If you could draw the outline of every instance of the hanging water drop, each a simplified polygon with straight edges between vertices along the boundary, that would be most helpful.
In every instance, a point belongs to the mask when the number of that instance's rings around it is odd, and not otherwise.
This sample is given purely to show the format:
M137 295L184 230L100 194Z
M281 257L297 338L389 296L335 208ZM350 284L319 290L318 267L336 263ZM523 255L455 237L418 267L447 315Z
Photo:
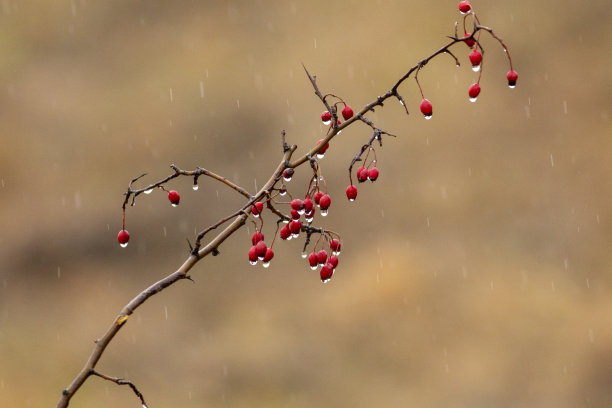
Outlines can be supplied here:
M324 158L324 154L318 153L317 152L316 156L318 159L322 159Z
M270 262L263 262L262 265L264 268L268 268L270 266Z
M306 252L302 252L301 255L301 256L303 259L307 258L308 254Z
M471 97L469 98L470 102L475 102L477 101L477 97Z
M149 194L153 191L152 187L151 189L145 190L144 192L145 194Z
M481 66L479 63L478 65L476 65L472 66L472 70L475 72L478 72L480 70Z
M193 188L194 191L197 191L199 188L200 187L196 184L194 184L192 188Z
M172 207L177 207L178 205L179 204L172 203L172 205L171 203Z
M127 247L128 245L127 241L126 243L122 243L119 245L123 248Z

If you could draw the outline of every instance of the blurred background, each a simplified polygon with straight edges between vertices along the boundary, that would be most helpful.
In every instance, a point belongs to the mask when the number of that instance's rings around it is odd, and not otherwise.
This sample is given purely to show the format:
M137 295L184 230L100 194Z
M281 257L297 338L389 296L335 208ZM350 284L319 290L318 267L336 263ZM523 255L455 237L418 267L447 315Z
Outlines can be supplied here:
M345 197L348 163L372 131L356 123L336 138L321 164L333 202L329 216L316 222L342 234L343 248L335 278L325 285L300 256L303 241L277 242L271 268L248 265L251 227L238 231L221 248L221 256L204 259L192 270L195 283L181 282L152 298L138 310L108 348L98 366L101 372L135 381L151 406L214 407L406 407L603 407L612 405L612 310L611 78L612 15L608 1L518 1L505 2L472 1L482 24L492 27L508 44L519 77L517 89L508 89L505 77L508 67L502 48L486 34L481 97L470 104L466 90L478 77L469 67L467 46L453 48L463 64L459 69L447 55L434 59L418 77L435 110L432 120L425 121L419 111L420 95L412 79L399 88L412 115L393 100L369 116L378 126L399 136L377 150L380 181L359 185L358 201L350 204ZM239 195L212 180L201 179L199 191L191 190L191 179L178 179L169 185L181 193L181 205L172 209L161 190L140 198L126 213L131 242L124 250L115 241L121 226L122 193L132 178L146 172L146 184L171 174L170 163L189 170L202 165L253 191L267 179L281 157L280 131L304 152L326 133L319 119L322 109L300 64L316 75L322 91L340 95L356 110L388 90L408 68L446 43L459 16L456 1L309 1L32 1L2 0L0 12L0 225L0 406L13 407L53 406L88 358L96 338L102 335L124 305L145 287L175 270L187 256L187 239L243 203ZM135 407L139 402L129 389L91 377L70 403L75 407ZM288 189L302 196L308 171L301 167ZM270 241L274 218L268 215L264 232Z

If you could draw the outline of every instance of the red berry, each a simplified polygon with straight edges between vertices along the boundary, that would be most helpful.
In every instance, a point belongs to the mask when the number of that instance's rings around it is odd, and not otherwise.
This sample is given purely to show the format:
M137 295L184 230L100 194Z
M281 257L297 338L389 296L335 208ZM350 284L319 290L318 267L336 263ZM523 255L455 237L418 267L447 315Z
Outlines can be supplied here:
M333 255L329 258L329 259L328 263L332 265L333 269L336 269L339 261L337 256Z
M267 251L267 247L264 241L259 241L255 246L257 255L260 260L264 260L263 259L265 256Z
M324 194L323 192L317 191L314 196L314 200L315 204L319 205L320 201L320 199Z
M342 111L342 115L345 120L347 120L351 118L354 114L354 113L351 107L347 105L346 104Z
M512 70L508 72L507 75L508 84L510 88L514 88L516 85L517 80L518 78L518 74L513 70Z
M475 102L477 98L480 93L481 89L480 85L478 83L474 83L476 84L471 85L469 89L469 94L470 100L471 102Z
M353 185L352 184L347 188L346 192L347 198L350 200L348 201L353 201L356 199L357 195L357 188Z
M462 14L466 14L470 12L471 10L471 6L469 1L460 1L458 6L459 10Z
M330 263L326 263L322 268L320 272L320 275L322 282L326 282L330 280L333 274L333 267Z
M327 150L329 147L329 143L326 143L319 151L317 154L320 156L324 155ZM319 146L323 141L323 139L321 139L317 142L317 146Z
M326 251L322 249L317 254L317 258L318 264L323 265L325 264L327 260L327 256L328 256Z
M331 203L331 199L329 195L325 194L320 198L319 205L322 211L324 211L328 209L330 207Z
M265 255L263 259L264 265L265 266L266 266L265 264L270 262L273 258L274 257L274 253L272 249L268 247Z
M472 65L475 68L480 66L482 59L482 55L478 49L474 49L469 55L469 58Z
M174 190L170 190L168 194L168 198L171 203L173 206L177 206L178 205L180 200L180 196L178 192Z
M311 269L316 269L318 265L318 257L317 253L313 251L309 256L308 259Z
M252 246L248 252L248 254L249 260L252 265L254 265L257 263L258 259L257 250L256 246Z
M252 207L252 214L256 217L258 217L263 210L263 208L264 206L262 202L256 202Z
M473 38L469 38L469 39L464 40L464 42L469 48L473 48L476 42L475 41ZM464 31L464 37L466 37L469 35L471 35Z
M373 167L367 171L367 175L369 180L373 182L374 181L378 178L379 174L379 170L375 167Z
M305 218L307 222L311 222L313 220L315 213L315 208L313 207L310 212L306 212L305 214Z
M368 170L363 166L362 166L357 169L357 173L356 173L358 181L361 182L363 182L367 180L368 178Z
M294 173L294 169L292 168L288 168L283 171L283 177L285 181L289 181L291 180Z
M329 111L325 111L321 113L321 118L324 124L325 125L329 125L331 122L332 116L330 112Z
M298 211L302 211L304 207L304 204L302 200L298 199L295 199L291 201L291 208L294 210Z
M118 233L118 234L117 238L120 245L124 247L127 246L130 236L129 232L127 230L123 229Z
M339 253L341 249L341 244L339 240L337 239L332 239L330 243L330 249L335 253Z
M280 229L279 236L282 238L280 239L286 240L291 236L291 232L289 228L289 225L285 225Z
M259 242L264 240L264 234L259 231L257 231L253 234L252 239L252 244L255 245Z
M289 223L289 229L293 235L298 235L301 230L302 225L301 221L297 220L294 220Z
M306 214L310 213L313 209L313 204L312 200L308 197L304 199L304 210Z
M299 211L292 209L291 210L291 219L294 220L299 220L300 218L300 216Z
M420 109L422 113L426 119L430 119L432 116L433 108L432 110L432 105L429 100L425 99L423 99L420 106Z

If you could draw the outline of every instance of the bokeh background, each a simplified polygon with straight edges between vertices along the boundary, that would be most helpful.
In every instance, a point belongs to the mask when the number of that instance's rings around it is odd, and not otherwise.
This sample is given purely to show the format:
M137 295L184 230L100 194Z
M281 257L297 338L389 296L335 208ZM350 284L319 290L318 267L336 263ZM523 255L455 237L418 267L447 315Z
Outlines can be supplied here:
M418 111L420 96L413 80L400 88L412 113L409 117L395 100L369 117L381 127L399 136L377 150L380 181L359 186L359 199L350 205L344 196L349 161L372 132L357 123L335 140L321 165L334 203L324 225L342 234L344 247L334 279L323 286L301 257L301 242L278 242L270 269L248 265L249 232L243 228L221 247L221 256L204 259L193 271L195 283L181 282L156 296L136 312L105 353L98 367L104 373L134 380L152 407L174 406L191 407L375 407L603 407L612 406L612 280L611 109L612 15L608 1L474 1L481 23L492 27L507 43L520 76L516 90L506 87L507 62L501 48L487 36L481 97L474 105L467 100L467 89L477 76L469 68L467 47L455 47L463 67L441 55L418 76L434 108L434 119L425 122ZM133 238L125 250L116 245L123 193L130 179L146 171L147 183L167 176L172 162L188 170L199 165L224 175L252 191L266 180L280 157L280 130L304 152L326 132L319 119L322 108L303 72L302 62L318 77L322 91L338 94L357 109L385 91L411 66L446 42L459 15L456 1L248 1L2 1L0 12L0 407L51 407L85 362L94 344L126 302L146 286L175 270L187 255L186 239L240 205L241 198L224 186L202 179L197 193L186 178L170 184L182 194L181 206L172 209L162 191L141 197L127 213L127 226ZM71 401L74 407L135 407L139 402L128 388L91 378ZM307 171L300 169L289 191L303 195ZM271 238L273 218L268 216L264 233Z

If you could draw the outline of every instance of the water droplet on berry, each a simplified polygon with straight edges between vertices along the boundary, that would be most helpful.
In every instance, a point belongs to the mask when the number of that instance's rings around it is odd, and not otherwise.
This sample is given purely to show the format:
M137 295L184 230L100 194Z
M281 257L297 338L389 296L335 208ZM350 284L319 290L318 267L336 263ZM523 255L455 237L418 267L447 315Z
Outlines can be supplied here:
M154 190L152 189L147 189L149 190L145 190L144 192L145 194L149 194Z
M472 66L472 70L475 72L478 72L480 69L481 65L479 64L480 65L476 65Z
M432 114L428 114L430 115L424 115L424 117L426 120L430 120L432 118Z
M295 238L299 237L299 234L293 234L292 232L291 237L291 238Z
M309 223L311 223L313 221L314 217L312 216L306 215L305 217L305 221Z
M287 182L291 181L292 177L290 176L288 176L288 177L284 175L283 178L283 180Z
M270 262L263 262L262 265L264 268L268 268L270 266Z
M471 97L469 98L470 102L475 102L477 101L477 97Z
M327 126L331 124L331 120L326 120L328 121L323 121L323 123L326 127Z
M251 265L256 265L257 263L257 261L250 261L252 260L249 261Z
M332 251L332 254L338 256L340 255L341 251Z
M510 90L511 89L514 89L516 86L516 84L512 85L509 85Z
M194 191L196 191L200 188L199 187L196 183L195 185L192 186L194 187L192 187Z
M119 245L123 248L124 248L128 246L128 245L129 244L127 242Z
M318 153L316 155L318 159L322 159L324 158L324 154Z
M176 207L179 205L177 204L172 203L172 205L171 203L172 207Z
M328 210L321 210L321 215L325 217L326 216L328 215Z
M316 270L317 269L319 265L318 264L314 266L310 266L311 271L312 270Z

